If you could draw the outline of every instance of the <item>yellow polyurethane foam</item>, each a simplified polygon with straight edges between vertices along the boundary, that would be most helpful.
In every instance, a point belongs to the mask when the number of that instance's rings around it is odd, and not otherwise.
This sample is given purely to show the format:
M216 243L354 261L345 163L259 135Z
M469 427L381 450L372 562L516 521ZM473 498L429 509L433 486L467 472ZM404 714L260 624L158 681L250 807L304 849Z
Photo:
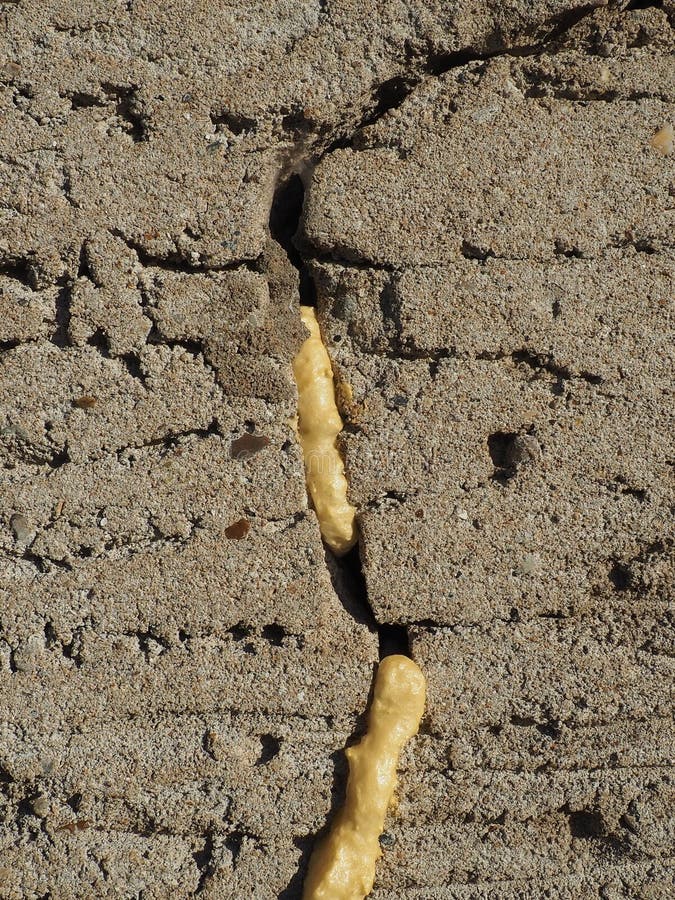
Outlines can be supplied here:
M345 553L357 542L356 510L347 500L347 484L343 462L335 440L344 426L337 408L331 362L322 340L314 309L306 306L300 306L302 321L310 333L295 358L293 366L298 392L298 433L304 456L307 486L318 518L323 539L338 556Z
M379 840L396 785L396 770L400 752L407 741L417 733L425 705L426 683L423 673L413 661L404 656L393 655L384 658L379 664L369 716L367 732L359 744L346 750L349 770L345 804L336 816L328 835L318 846L311 857L304 887L303 900L363 900L373 888L376 862L381 853Z

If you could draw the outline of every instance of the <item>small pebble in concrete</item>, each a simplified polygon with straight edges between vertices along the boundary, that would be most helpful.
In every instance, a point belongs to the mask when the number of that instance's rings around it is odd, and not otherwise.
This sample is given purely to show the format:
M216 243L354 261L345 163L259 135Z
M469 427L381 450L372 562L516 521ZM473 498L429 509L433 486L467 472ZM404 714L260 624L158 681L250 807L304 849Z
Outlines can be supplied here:
M249 532L250 528L250 523L247 519L243 518L237 521L225 529L225 534L228 539L232 539L239 540L245 538Z
M36 532L34 528L25 516L19 513L14 513L10 519L10 526L15 538L17 542L28 545L34 540Z
M233 441L230 448L230 458L240 460L247 460L262 450L262 449L270 444L270 439L263 435L245 433L240 437Z

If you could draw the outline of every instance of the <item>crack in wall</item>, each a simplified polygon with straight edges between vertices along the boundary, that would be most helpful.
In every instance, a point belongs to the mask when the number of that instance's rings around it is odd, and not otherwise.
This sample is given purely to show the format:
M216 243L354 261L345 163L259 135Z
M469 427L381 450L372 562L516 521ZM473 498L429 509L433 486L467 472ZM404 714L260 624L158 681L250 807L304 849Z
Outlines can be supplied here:
M410 655L410 644L407 627L397 623L378 623L369 601L362 556L364 549L360 540L346 555L338 556L326 547L326 562L334 589L344 608L354 620L377 632L380 659L392 654ZM316 307L316 291L308 260L303 254L297 239L302 219L305 193L302 180L297 171L281 172L270 209L269 228L271 236L282 248L298 274L298 292L301 304Z
M368 604L367 591L359 550L353 552L353 560L348 560L340 561L341 568L340 572L345 579L350 578L351 582L350 586L345 589L341 589L343 597L365 598L366 605ZM577 377L586 378L585 373L577 376L567 374L552 360L547 356L527 351L529 357L513 361L521 363L524 370L528 369L534 372L541 370L562 378L569 377ZM407 95L403 92L409 87L412 92L415 86L410 87L410 79L406 76L398 76L389 80L395 84L390 85L392 92L390 96L393 97L395 103L403 103ZM171 269L175 267L177 271L196 271L186 261L183 265L181 261L163 260L147 256L144 265L152 265L163 268ZM298 264L296 267L301 280L306 274L306 257L301 256L298 251ZM208 853L207 852L199 861L202 865L202 875L206 876L210 862ZM374 111L374 122L381 116L386 114L387 110L395 107L391 106L387 107L385 102L379 110ZM465 61L455 58L454 61L446 57L441 64L448 64L451 68L453 65L463 65ZM418 622L409 624L427 628L433 628L433 623L429 620L421 620ZM650 5L660 5L634 2L627 9L640 8ZM203 271L217 269L217 267L206 265L198 267L197 271ZM379 96L382 94L382 88L390 82L384 82L383 85L374 89L373 93ZM311 278L308 278L304 290L313 291L313 285ZM362 606L355 606L355 609L360 609L363 615L371 608L367 605L365 610ZM67 457L63 460L59 460L49 465L62 465L68 461ZM206 851L206 844L208 839L212 837L210 834L206 833L204 837L204 850ZM333 563L335 561L331 554L327 554L327 562ZM302 200L300 200L300 210L298 214L298 219L302 216ZM151 446L157 443L161 443L162 439L159 440L143 446ZM364 120L359 127L364 127L370 123ZM297 178L300 182L300 177L295 173L288 178ZM371 628L376 628L376 624L373 616ZM365 267L370 267L370 264L365 261L361 264ZM322 6L327 6L324 0L320 0ZM272 643L281 639L278 635ZM551 368L551 364L556 367L556 372ZM302 721L305 717L299 715L298 718ZM124 447L124 451L117 452L127 452L129 448ZM402 93L398 95L395 93L399 89ZM311 301L307 299L308 304L313 305ZM328 721L328 717L326 717L327 724L332 725ZM131 7L131 1L126 6ZM301 286L301 297L303 296L302 292L303 288ZM484 770L489 771L486 767L482 767ZM445 351L440 352L445 356ZM292 241L290 246L294 247ZM402 99L397 99L397 97L402 97ZM185 432L185 434L190 434L190 432ZM636 249L642 249L637 246ZM388 626L382 626L384 629ZM396 355L392 353L392 357ZM337 591L339 595L341 591ZM236 837L234 842L236 845ZM399 84L396 83L398 79Z
M501 42L494 50L478 51L472 47L444 53L436 53L430 48L426 54L419 53L410 57L397 74L372 87L367 98L360 103L362 112L355 124L352 119L350 132L336 134L315 146L314 159L318 161L335 150L354 147L354 139L363 129L374 125L390 112L399 109L413 92L430 80L438 78L455 69L474 63L488 62L498 57L532 57L547 51L555 50L555 46L569 32L603 5L601 0L596 0L582 7L554 16L531 31L534 42L520 46L510 46L508 41ZM297 140L297 133L290 132Z

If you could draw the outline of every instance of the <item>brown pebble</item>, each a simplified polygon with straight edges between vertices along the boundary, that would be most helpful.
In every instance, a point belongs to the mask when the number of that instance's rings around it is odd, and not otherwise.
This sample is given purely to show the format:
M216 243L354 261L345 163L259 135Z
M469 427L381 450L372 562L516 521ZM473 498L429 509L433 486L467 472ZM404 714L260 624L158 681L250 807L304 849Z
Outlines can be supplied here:
M245 433L240 437L233 441L230 448L230 456L232 459L245 460L251 457L270 444L270 439L264 435L260 435Z
M91 822L87 820L80 820L73 822L65 823L56 827L54 831L67 831L73 833L73 832L85 830L91 827Z
M19 513L14 513L10 519L10 527L17 541L22 542L26 542L31 541L35 534L34 530L32 526L24 515Z
M225 529L225 534L228 539L234 539L239 540L245 538L250 529L250 523L246 518L242 518Z
M518 434L512 441L506 451L506 465L509 467L515 467L524 463L531 463L537 460L541 454L541 449L539 443L533 436L526 434Z
M85 395L74 400L73 403L76 407L83 409L90 409L97 404L97 398L93 396Z
M663 155L667 155L671 153L673 149L674 139L674 129L672 124L667 124L654 134L650 142L651 146Z

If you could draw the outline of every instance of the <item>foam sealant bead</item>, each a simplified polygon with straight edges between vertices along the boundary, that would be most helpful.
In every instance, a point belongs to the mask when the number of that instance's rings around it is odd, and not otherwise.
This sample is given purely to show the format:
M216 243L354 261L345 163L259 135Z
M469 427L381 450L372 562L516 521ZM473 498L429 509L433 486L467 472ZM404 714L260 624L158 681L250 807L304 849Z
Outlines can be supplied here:
M344 464L337 445L337 437L344 426L336 404L332 366L321 336L318 322L313 307L301 306L301 320L310 333L295 358L293 366L298 392L298 436L303 451L308 491L318 518L322 536L325 542L336 555L342 556L357 542L356 510L347 499L348 484L345 475Z
M304 886L303 900L362 900L373 888L376 862L381 853L379 839L397 782L396 771L400 754L406 742L417 733L425 705L426 681L418 666L409 657L392 654L381 661L378 668L366 734L358 744L345 750L349 765L349 774L344 805L337 814L326 837L313 852Z

